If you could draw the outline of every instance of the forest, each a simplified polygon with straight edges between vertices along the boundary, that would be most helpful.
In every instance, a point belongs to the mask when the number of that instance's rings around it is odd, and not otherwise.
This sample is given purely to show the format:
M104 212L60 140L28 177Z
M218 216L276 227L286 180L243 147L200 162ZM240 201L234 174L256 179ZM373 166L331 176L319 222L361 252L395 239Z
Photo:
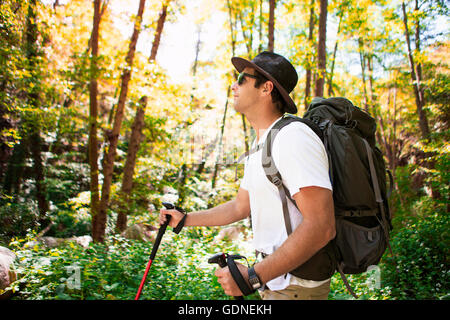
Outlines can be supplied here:
M314 97L345 97L377 120L376 142L393 177L393 190L389 200L393 228L390 234L390 246L377 266L364 273L347 277L360 300L446 300L450 298L450 191L450 68L450 27L448 2L440 0L111 0L1 0L0 11L0 299L25 300L132 300L138 290L159 226L159 212L164 201L171 202L189 212L210 208L235 198L245 168L235 160L250 147L256 135L245 117L233 109L231 86L237 77L230 60L234 55L250 59L265 50L282 54L294 64L300 80L291 95L302 117ZM185 228L177 235L168 227L140 299L165 300L228 300L207 258L218 252L241 253L252 263L255 258L251 243L252 233L249 219L224 227ZM332 278L329 300L353 299L337 272ZM259 299L257 293L245 299Z

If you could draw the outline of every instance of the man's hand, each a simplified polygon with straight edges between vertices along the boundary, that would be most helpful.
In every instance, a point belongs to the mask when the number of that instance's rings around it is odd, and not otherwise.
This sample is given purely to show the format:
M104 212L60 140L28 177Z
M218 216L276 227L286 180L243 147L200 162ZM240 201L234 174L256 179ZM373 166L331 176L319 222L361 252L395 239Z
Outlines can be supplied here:
M232 275L228 267L223 267L225 268L220 268L215 271L215 276L217 276L219 282L224 290L225 294L232 296L243 296L243 294L239 288ZM246 266L236 262L236 264L244 279L248 284L248 269Z
M166 210L168 209L162 209L160 210L159 221L160 225L164 224L166 221L167 220L166 215L170 215L172 218L170 219L169 226L172 226L170 227L175 228L179 223L184 216L184 214L174 209Z

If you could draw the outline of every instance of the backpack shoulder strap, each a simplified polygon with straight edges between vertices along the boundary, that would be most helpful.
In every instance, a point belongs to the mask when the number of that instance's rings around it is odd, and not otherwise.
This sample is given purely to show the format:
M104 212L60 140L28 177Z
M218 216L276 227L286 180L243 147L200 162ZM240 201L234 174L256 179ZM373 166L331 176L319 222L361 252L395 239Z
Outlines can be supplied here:
M275 137L282 128L293 122L302 122L309 126L319 137L323 142L323 135L319 127L313 121L290 115L286 115L274 125L268 134L265 142L263 146L262 165L267 178L272 183L277 187L279 192L282 203L283 214L288 237L292 232L292 228L288 208L287 198L298 208L289 191L282 182L282 178L272 158L272 148Z

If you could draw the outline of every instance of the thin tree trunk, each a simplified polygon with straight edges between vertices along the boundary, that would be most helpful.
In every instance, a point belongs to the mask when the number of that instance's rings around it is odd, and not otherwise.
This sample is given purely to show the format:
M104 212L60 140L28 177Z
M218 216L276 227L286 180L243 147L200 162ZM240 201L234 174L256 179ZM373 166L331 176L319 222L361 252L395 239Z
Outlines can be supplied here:
M262 30L263 20L263 13L262 6L263 0L259 0L259 18L258 25L259 41L258 52L261 52L263 47L262 34L263 34Z
M13 151L8 163L8 167L4 179L3 188L3 192L8 195L11 195L15 193L18 194L20 193L25 167L25 162L28 155L28 139L22 138L20 142L15 144Z
M393 104L393 119L392 130L393 134L391 140L391 144L393 145L392 150L394 160L392 166L392 171L395 175L395 171L397 166L398 161L397 150L397 84L398 83L394 82Z
M198 61L201 43L201 26L199 26L197 32L196 52L194 63L192 69L193 78L195 79L195 77L197 70ZM195 90L196 87L195 82L194 80L193 82L194 84L192 90ZM191 94L191 101L190 101L192 104L193 97Z
M127 224L127 219L129 202L133 183L133 178L138 150L142 141L142 130L144 126L145 113L147 104L147 97L143 96L140 100L136 111L136 115L132 127L129 145L124 170L124 174L122 182L121 193L118 216L116 224L116 230L119 232L125 231ZM163 6L159 16L156 29L150 57L149 58L149 62L151 63L155 61L159 46L164 25L167 15L167 9L169 1L166 1Z
M360 61L362 73L363 88L363 92L364 110L368 113L369 113L369 109L368 96L366 86L366 62L364 50L364 45L363 40L360 36L358 39Z
M318 52L318 75L316 80L315 95L319 97L322 97L324 93L324 86L326 74L326 38L327 16L327 8L328 0L320 0L320 6L319 29Z
M194 63L192 70L193 82L191 97L189 105L191 105L193 101L194 97L194 93L196 89L196 75L198 63L199 54L201 46L201 36L202 26L200 25L198 26L197 27L197 36L196 51ZM201 174L204 169L206 163L206 159L207 159L209 155L205 154L205 150L203 145L202 148L202 155L201 162L197 168L196 170L197 174ZM180 195L181 188L179 189L179 193Z
M242 37L243 35L244 42L246 46L247 51L249 56L251 56L252 50L252 42L253 40L252 31L250 28L250 33L248 36L244 29L244 22L241 11L238 11L238 14L241 25ZM252 22L251 23L252 25Z
M377 101L377 99L374 88L373 71L373 57L370 53L367 56L367 67L368 73L369 87L370 107L371 105L373 115L375 115L379 114L379 111L376 105Z
M339 43L338 38L340 31L343 13L343 10L339 15L339 19L337 33L336 40L333 52L331 68L330 69L328 88L328 95L330 96L334 95L333 84L333 80L335 63L338 46Z
M213 173L212 180L212 188L215 188L217 175L218 173L219 168L221 159L223 159L222 153L223 149L223 137L225 126L226 116L228 105L228 100L231 90L231 86L228 86L226 103L222 120L221 129L219 137L219 148Z
M97 66L99 34L100 16L100 0L95 0L94 5L93 27L92 31L90 44L92 49L91 56L91 77L89 89L90 95L90 106L89 129L89 154L90 178L90 185L91 201L90 205L92 218L92 230L97 223L99 208L99 181L98 177L99 171L98 162L99 152L98 147L97 128L98 106L98 97Z
M167 11L168 5L170 1L168 0L163 4L163 6L158 19L157 26L153 43L150 56L149 58L149 62L155 61L158 50L162 33L165 22L167 15Z
M137 109L135 118L133 123L126 160L123 172L124 172L120 194L119 209L116 225L116 230L119 232L125 231L127 224L127 219L129 202L133 183L133 178L137 155L142 139L142 130L144 126L144 121L145 111L147 104L147 97L143 96L140 100Z
M276 0L269 0L269 22L268 27L269 25L268 34L268 51L273 52L274 52L274 32L275 26L274 28L275 22L275 14Z
M121 77L121 88L112 130L109 141L109 146L107 156L105 160L103 171L104 180L102 187L102 193L100 202L100 206L96 223L93 229L93 240L96 242L103 242L104 240L107 216L107 211L109 203L112 178L114 167L114 161L116 154L120 130L124 115L124 109L128 91L128 85L131 78L131 72L136 48L136 44L139 36L144 8L145 4L145 0L140 0L138 12L130 42L129 49L126 59L126 64Z
M304 100L305 109L306 111L308 107L310 102L311 87L311 83L312 71L311 71L313 63L313 57L308 55L307 58L306 72L305 85L305 98ZM315 22L314 15L314 0L311 0L310 5L309 31L308 40L309 45L311 46L313 42L314 24L315 26L314 20Z
M30 136L30 149L33 160L33 169L35 177L36 189L36 196L38 204L39 212L39 222L42 224L46 220L45 216L49 209L48 202L46 198L46 188L44 180L45 179L44 170L44 166L42 160L41 150L42 146L42 140L40 136L40 130L38 129Z
M423 109L425 104L423 93L423 91L421 88L421 76L417 67L415 64L410 42L409 31L407 17L405 3L402 1L403 20L405 28L405 35L408 52L408 56L410 64L412 84L414 92L416 103L417 112L419 117L419 126L421 133L422 138L424 139L428 138L430 133L427 116ZM416 29L416 37L420 37L417 33L419 29ZM416 48L417 50L420 48Z
M107 8L110 0L103 0L100 11L96 13L98 15L97 19L99 22L100 24L101 19ZM91 36L88 42L88 48L86 49L86 53L88 54L92 48L92 43L94 35L92 31ZM99 6L101 5L99 4L98 4ZM95 7L94 10L96 10ZM95 6L95 1L94 4ZM94 13L95 15L95 12ZM98 47L98 44L97 45Z
M29 89L27 96L28 103L34 110L39 110L40 106L40 90L38 73L40 72L38 63L39 51L37 45L38 37L37 14L37 0L31 0L28 7L28 11L26 19L26 32L25 36L26 40L26 55L28 62L28 69L31 78L31 82L36 85ZM41 151L42 145L42 140L40 136L40 120L36 119L27 119L31 127L31 131L29 136L30 142L30 150L33 161L33 168L36 186L36 198L38 203L39 215L39 222L44 222L49 206L46 197L46 187L44 181L44 167L42 161Z
M384 125L383 120L377 100L374 88L373 71L373 57L371 54L367 54L366 59L367 61L368 79L369 86L370 110L373 116L379 124L380 130L376 130L376 140L380 146L385 146L387 151L387 147L383 138L384 136Z

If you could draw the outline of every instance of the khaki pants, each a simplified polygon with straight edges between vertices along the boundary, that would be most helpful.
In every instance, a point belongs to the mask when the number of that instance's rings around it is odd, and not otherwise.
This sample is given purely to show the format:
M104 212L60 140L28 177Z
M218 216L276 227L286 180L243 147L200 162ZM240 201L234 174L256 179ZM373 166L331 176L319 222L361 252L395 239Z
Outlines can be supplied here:
M297 285L290 285L286 288L282 290L274 291L267 289L258 292L263 300L327 300L330 292L330 286L331 280L319 286L314 288L310 288L304 287Z

